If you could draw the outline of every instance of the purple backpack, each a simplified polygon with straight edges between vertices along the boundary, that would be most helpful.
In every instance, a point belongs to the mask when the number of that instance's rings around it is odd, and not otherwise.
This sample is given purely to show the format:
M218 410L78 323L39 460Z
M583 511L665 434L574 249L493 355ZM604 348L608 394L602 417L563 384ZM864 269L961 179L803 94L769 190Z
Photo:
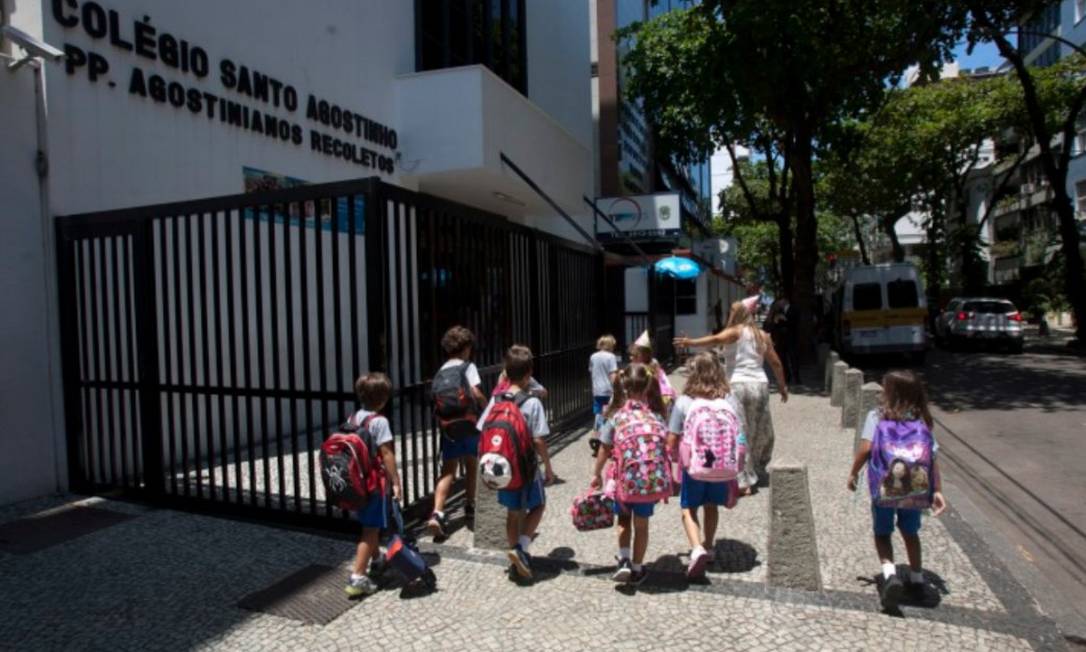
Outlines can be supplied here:
M923 420L899 421L883 419L876 425L868 467L868 477L872 500L875 506L902 509L925 509L931 506L933 493L933 439L931 431Z

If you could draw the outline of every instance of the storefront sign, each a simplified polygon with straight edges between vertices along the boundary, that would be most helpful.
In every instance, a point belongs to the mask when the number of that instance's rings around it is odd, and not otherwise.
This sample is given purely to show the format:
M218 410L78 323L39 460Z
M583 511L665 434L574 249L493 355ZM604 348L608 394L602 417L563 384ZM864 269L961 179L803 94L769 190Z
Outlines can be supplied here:
M393 173L398 136L395 130L313 93L303 94L293 84L228 58L213 59L203 46L165 31L153 23L148 15L129 19L95 1L52 0L52 16L65 30L81 30L89 37L113 48L108 53L134 58L125 87L130 95L192 113L233 128L241 129L294 146L308 145L310 150L387 174ZM113 65L103 52L65 42L66 70L69 75L84 74L91 83L105 83L111 90L118 87L112 76ZM161 63L172 71L169 77L141 69L139 59ZM219 88L207 88L217 79Z
M642 195L596 199L596 206L611 219L622 233L618 233L608 224L601 220L597 223L597 239L602 242L625 240L627 237L634 240L652 240L666 238L675 238L681 235L680 201L677 192L666 194Z

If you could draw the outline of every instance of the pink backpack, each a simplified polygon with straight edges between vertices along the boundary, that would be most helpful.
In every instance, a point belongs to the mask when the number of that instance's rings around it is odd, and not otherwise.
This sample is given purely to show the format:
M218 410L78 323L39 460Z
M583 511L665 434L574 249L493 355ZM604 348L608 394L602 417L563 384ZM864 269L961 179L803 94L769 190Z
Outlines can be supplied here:
M645 405L637 401L628 401L614 416L614 445L613 450L616 499L622 503L655 503L671 496L671 465L666 446L667 430L662 420Z
M726 399L711 400L698 398L691 403L684 420L682 441L680 445L680 461L690 478L701 481L714 482L725 482L735 479L744 468L746 442L740 428L738 416Z

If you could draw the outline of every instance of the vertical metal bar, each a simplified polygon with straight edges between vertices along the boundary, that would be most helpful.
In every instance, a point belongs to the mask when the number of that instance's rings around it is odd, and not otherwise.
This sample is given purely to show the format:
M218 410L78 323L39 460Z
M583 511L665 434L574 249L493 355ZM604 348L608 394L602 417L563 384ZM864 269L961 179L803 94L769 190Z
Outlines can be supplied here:
M225 252L225 277L227 293L229 354L231 384L233 389L231 410L233 434L233 460L235 479L235 502L240 505L244 499L244 488L241 456L242 450L240 437L241 427L239 394L241 389L236 326L234 281L235 277L233 271L234 230L233 209L224 212ZM237 209L239 233L241 228L241 213L243 209ZM240 305L240 309L244 311L246 306Z
M253 388L252 381L250 335L248 275L248 242L246 222L250 220L245 213L251 213L252 219L256 219L256 206L250 206L239 209L239 277L241 285L242 338L241 361L243 365L243 395L242 404L245 408L246 416L245 424L248 460L248 471L249 503L255 507L257 502L256 466L255 462L254 439L256 428L252 399Z
M291 398L289 398L291 447L294 508L297 512L301 512L301 480L298 453L298 429L297 400L293 395L296 385L293 282L291 247L291 208L292 204L288 202L284 207L286 211L283 226L284 260L284 290L286 302L287 389L291 390ZM298 204L300 230L304 230L302 206ZM301 318L305 319L303 307Z
M257 374L258 394L253 397L259 416L259 429L254 421L249 430L251 438L259 430L260 436L264 492L264 506L269 508L271 497L269 452L268 447L269 429L266 394L267 382L265 359L264 294L262 266L262 225L265 221L261 218L268 206L256 206L252 215L253 229L253 260L254 288L256 307L255 317ZM252 480L255 492L257 486L255 475Z
M268 229L269 250L268 261L268 274L270 297L271 324L272 386L276 392L282 390L280 367L280 355L279 320L280 308L278 290L278 271L276 249L276 221L279 215L278 209L284 206L280 204L268 206L270 217ZM271 398L271 403L275 412L276 440L276 461L279 508L286 510L284 455L284 439L283 406L281 399ZM284 213L284 224L288 221ZM284 247L288 243L284 237Z
M166 384L173 384L172 356L174 333L178 328L178 320L171 305L176 299L170 288L171 267L167 244L168 225L178 219L174 216L162 219L159 231L161 280L162 330L163 377ZM173 393L164 393L162 397L166 400L167 414L167 426L164 430L169 443L169 473L171 494L176 496L178 489L176 466L176 448L174 398ZM174 253L176 259L176 237L171 237Z
M335 380L333 387L337 392L343 392L344 370L342 336L343 332L342 323L341 267L339 250L342 236L340 227L339 198L329 200L332 212L331 237L331 250L333 333L334 368ZM338 400L336 403L337 415L342 412L342 405Z
M404 328L405 295L403 263L405 258L400 254L403 243L403 204L397 201L391 203L392 226L391 230L392 240L389 248L392 252L391 261L393 265L392 273L396 300L392 323L395 324L395 334L397 345L392 349L396 354L395 366L398 372L398 383L401 388L399 403L401 408L406 394L401 390L407 383L404 364L404 349L405 345ZM413 474L403 474L401 480L405 497L410 501L417 495L418 477L418 465L412 465ZM411 432L410 447L410 458L417 461L417 450L416 435ZM398 409L396 415L398 429L406 434L403 421L403 409Z
M198 234L198 253L200 284L199 294L201 306L202 363L203 385L210 390L211 384L211 369L209 327L211 302L208 295L207 280L207 256L205 226L207 214L197 214L196 219ZM205 421L206 450L209 496L213 501L218 499L216 488L214 429L212 419L212 397L209 391L204 391L202 398Z
M309 278L306 236L308 229L305 214L305 202L300 204L301 211L300 246L299 257L300 269L299 284L301 288L301 342L303 349L303 376L306 395L305 404L305 418L308 486L309 496L309 510L311 514L316 512L316 469L314 461L312 399L310 395L312 391L311 364L310 356L311 340L309 335L310 307L308 296ZM319 215L316 215L315 227L319 239Z
M122 254L122 244L127 236L121 235L111 238L112 258L111 262L112 268L113 332L115 341L114 360L115 364L111 374L112 379L119 382L123 380L123 370L124 364L123 350L125 342L121 319L120 266L119 259ZM124 389L118 384L118 389L113 390L117 409L113 414L116 418L114 425L115 435L111 433L111 442L116 438L119 451L112 457L120 462L120 475L119 479L115 466L113 472L113 481L115 485L120 480L121 486L128 488L127 459L125 443L127 439L126 435L127 413L124 398Z
M135 235L125 237L125 320L128 345L127 370L127 379L136 386L142 380L138 374L137 359L139 343L136 337L137 312L136 301L136 266L134 258L134 249L141 242L138 231ZM142 455L139 404L140 390L131 389L127 392L129 403L129 423L131 459L133 474L133 485L138 489L145 486L145 476L141 470L139 461ZM153 280L153 268L150 276Z
M366 294L367 320L369 336L369 369L379 371L387 371L388 310L386 246L386 225L381 185L377 184L371 193L365 207L366 213L365 257L366 267Z
M193 268L193 259L196 255L192 231L194 215L185 215L184 229L185 233L186 282L188 309L188 339L187 360L189 392L187 398L192 418L192 436L193 456L192 460L195 473L195 493L198 498L203 496L203 485L200 436L199 404L196 391L198 383L197 376L196 326L195 309L195 278ZM186 441L189 435L186 429Z
M324 284L324 274L323 217L321 213L323 206L324 199L316 200L316 223L315 260L317 287L317 328L319 388L321 393L320 405L320 425L322 429L328 425L327 374L328 370L327 359ZM330 502L325 501L325 514L331 517L332 507Z
M414 205L404 203L407 239L405 243L406 253L405 262L406 266L407 292L405 299L407 306L407 334L408 352L407 359L408 375L403 382L415 387L419 380L415 376L418 360L418 343L415 336L416 324L416 314L415 305L418 275L415 271L417 236L417 210ZM411 433L412 465L416 478L415 483L416 493L421 485L418 476L422 476L421 483L426 484L428 479L419 462L423 455L422 444L419 439L422 435L417 427L414 408L419 401L413 400L414 396L406 396L408 407L406 429Z
M94 390L86 384L94 378L93 365L95 360L91 357L93 346L91 340L94 324L91 317L91 287L93 283L93 259L92 254L93 240L85 239L77 243L78 253L79 293L81 301L81 332L83 365L81 374L83 418L83 436L82 440L83 462L88 489L93 489L96 482L95 465L93 409Z
M139 402L141 451L144 481L147 492L153 497L160 497L164 491L162 400L160 370L159 372L160 353L157 322L159 297L156 296L156 269L154 253L154 221L145 219L133 240L135 300L136 339L138 352ZM166 275L165 257L159 263L164 287ZM160 239L165 242L165 229L160 227ZM164 294L162 300L164 311L166 302ZM163 339L167 341L165 333Z
M78 282L75 244L65 230L66 221L58 219L55 223L55 239L57 250L60 339L66 436L66 449L69 484L72 491L79 492L86 488L86 477L80 455L81 448L80 435L83 429L79 408L82 403L79 362L80 358L79 333L85 320L78 310Z
M175 346L176 354L178 384L183 387L186 383L185 370L186 366L183 345L184 336L181 325L184 318L182 305L184 298L181 289L181 267L180 263L181 253L180 227L182 219L186 220L187 231L187 219L179 215L174 217L173 228L174 238L173 242L174 256L174 293L177 334ZM188 469L188 447L187 396L183 391L178 393L178 405L181 435L181 464L183 492L187 498L190 494L190 483Z
M216 375L219 392L218 396L219 456L219 465L221 472L222 500L230 503L230 474L227 435L228 427L226 413L226 393L227 385L224 374L226 354L223 337L223 326L222 295L221 284L224 278L230 284L230 272L228 268L224 274L220 272L221 262L219 246L219 222L223 225L224 230L229 231L228 211L211 213L212 291L215 309ZM233 310L232 304L228 309Z
M94 380L101 381L105 379L104 346L101 341L105 336L103 332L103 321L100 317L101 303L105 299L99 297L98 288L102 287L104 292L105 275L104 268L104 245L101 239L91 240L91 322L95 328L93 335L93 358L95 362ZM95 392L97 408L96 419L96 455L98 471L95 484L101 484L106 477L104 457L106 453L104 437L105 390L100 386Z

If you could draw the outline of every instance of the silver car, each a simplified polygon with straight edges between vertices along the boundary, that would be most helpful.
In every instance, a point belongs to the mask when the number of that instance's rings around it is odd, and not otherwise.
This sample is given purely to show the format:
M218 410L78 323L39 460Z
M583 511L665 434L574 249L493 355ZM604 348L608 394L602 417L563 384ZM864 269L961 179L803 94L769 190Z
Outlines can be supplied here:
M953 349L966 344L986 346L1004 346L1016 353L1022 352L1024 339L1023 326L1023 317L1011 301L997 298L959 298L951 299L935 324L936 336L938 340Z

